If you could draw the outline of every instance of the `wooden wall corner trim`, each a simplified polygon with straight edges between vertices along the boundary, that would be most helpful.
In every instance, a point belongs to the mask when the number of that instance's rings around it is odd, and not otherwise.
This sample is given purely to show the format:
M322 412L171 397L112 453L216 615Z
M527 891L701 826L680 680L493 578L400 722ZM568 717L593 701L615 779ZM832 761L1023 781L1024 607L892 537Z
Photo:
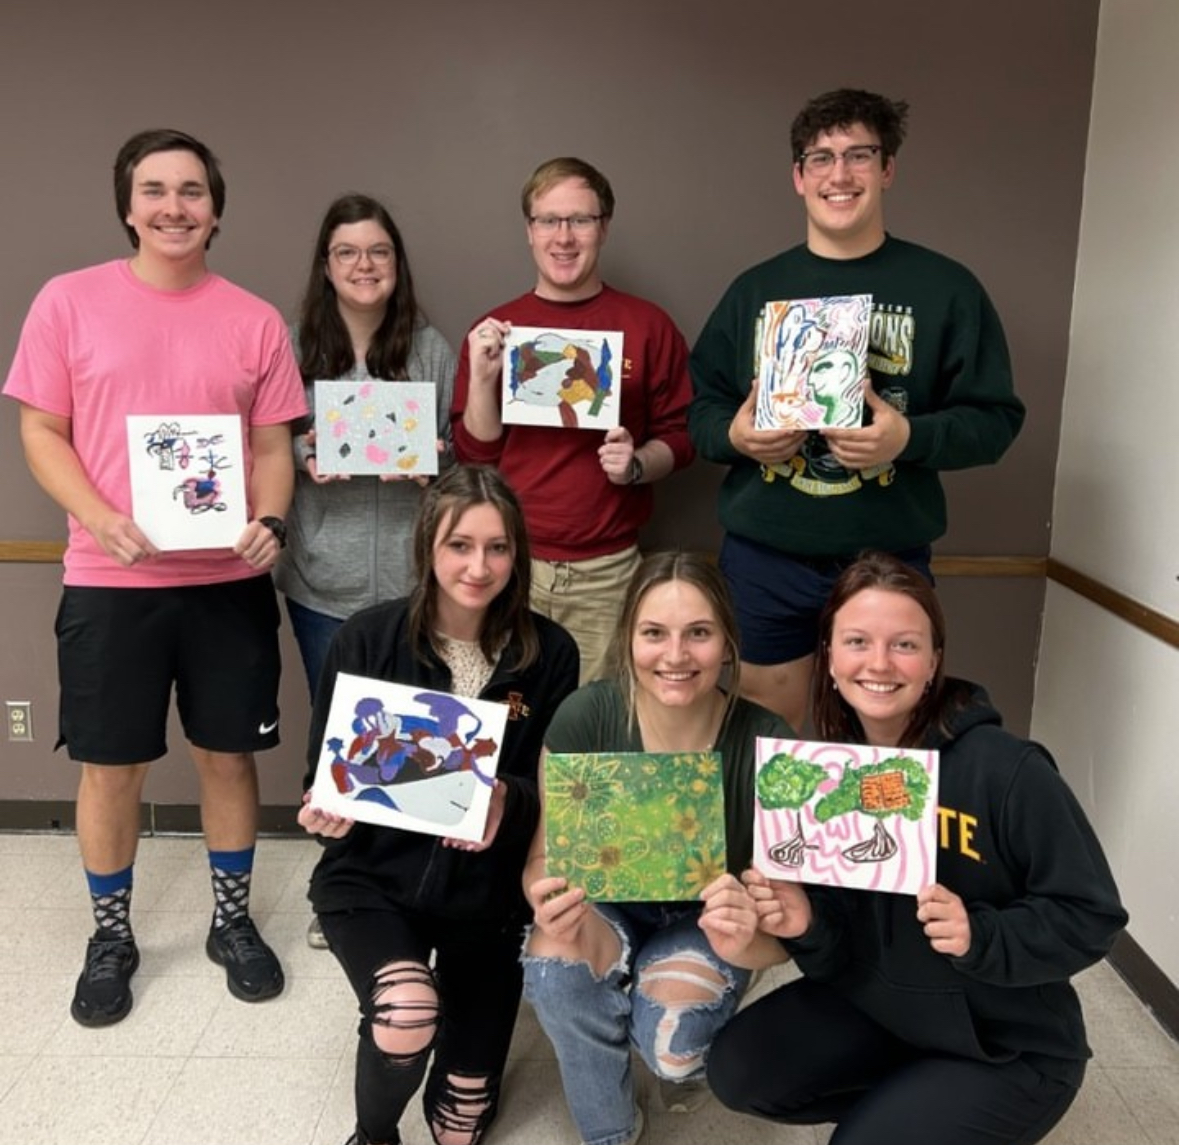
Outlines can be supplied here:
M1067 588L1137 628L1179 649L1179 623L1163 614L1130 598L1122 593L1054 558L1048 557L1047 574L1049 579Z

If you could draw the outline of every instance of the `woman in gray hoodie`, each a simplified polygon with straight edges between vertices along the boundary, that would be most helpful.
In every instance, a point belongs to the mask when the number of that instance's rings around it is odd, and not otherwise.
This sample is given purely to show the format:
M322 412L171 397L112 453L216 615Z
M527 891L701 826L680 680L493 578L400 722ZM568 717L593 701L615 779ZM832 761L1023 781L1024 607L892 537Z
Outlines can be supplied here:
M337 198L329 207L321 224L293 338L311 408L316 380L371 379L390 386L406 380L434 382L441 467L451 462L449 413L456 357L440 333L426 322L416 303L410 269L402 237L384 205L369 196L352 193ZM287 524L287 546L274 576L285 597L292 625L313 697L330 640L344 620L363 607L406 595L411 584L411 538L424 478L384 475L377 477L320 474L317 464L316 429L312 418L295 437L296 489Z

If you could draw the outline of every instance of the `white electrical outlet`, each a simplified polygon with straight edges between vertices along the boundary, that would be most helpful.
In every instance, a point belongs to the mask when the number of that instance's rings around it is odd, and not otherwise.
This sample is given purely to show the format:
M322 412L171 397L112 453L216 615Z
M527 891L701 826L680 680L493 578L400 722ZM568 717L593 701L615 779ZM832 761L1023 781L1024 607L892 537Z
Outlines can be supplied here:
M8 737L8 741L32 741L34 737L31 716L31 701L25 700L11 700L6 702Z

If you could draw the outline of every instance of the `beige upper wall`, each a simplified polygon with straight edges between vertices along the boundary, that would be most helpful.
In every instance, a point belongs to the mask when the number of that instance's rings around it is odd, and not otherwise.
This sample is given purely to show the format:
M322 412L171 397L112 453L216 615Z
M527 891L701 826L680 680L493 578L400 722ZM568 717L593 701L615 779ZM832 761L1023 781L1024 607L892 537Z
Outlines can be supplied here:
M1167 616L1179 620L1179 498L1176 494L1175 426L1179 424L1179 379L1175 335L1179 322L1179 219L1174 190L1179 171L1179 149L1175 145L1175 115L1179 102L1179 76L1174 65L1174 49L1179 43L1179 5L1160 0L1109 0L1103 5L1069 354L1067 394L1063 409L1052 549L1055 556Z
M1179 174L1179 154L1173 145L1179 81L1170 55L1179 40L1179 7L1166 0L1106 0L1102 3L1075 296L1056 488L1052 555L1172 618L1179 619L1179 504L1174 489L1174 427L1179 421L1174 339L1179 312L1179 222L1172 189ZM1051 745L1103 841L1131 916L1130 933L1173 982L1179 982L1179 867L1170 858L1179 801L1179 769L1175 768L1179 652L1054 584L1047 595L1032 722L1032 733Z

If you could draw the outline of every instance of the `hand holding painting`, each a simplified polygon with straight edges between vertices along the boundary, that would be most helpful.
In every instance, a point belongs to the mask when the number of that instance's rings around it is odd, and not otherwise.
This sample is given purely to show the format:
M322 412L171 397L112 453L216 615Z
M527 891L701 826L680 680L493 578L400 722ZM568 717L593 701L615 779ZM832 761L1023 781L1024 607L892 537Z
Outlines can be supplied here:
M470 852L486 851L493 843L503 818L506 799L506 784L500 779L496 777L492 791L483 833L481 840L475 841L447 836L442 839L442 846Z
M849 469L863 469L892 462L902 453L908 443L912 431L908 418L893 406L877 395L870 381L864 385L864 401L872 413L872 424L856 428L840 429L833 428L820 430L832 454L839 463Z
M605 435L604 443L599 449L598 454L603 472L613 484L622 485L636 483L634 464L637 460L635 442L630 432L625 426L619 425L608 430ZM642 473L641 461L637 472L641 479Z
M498 386L502 375L503 355L507 339L511 331L511 323L488 316L468 333L468 345L472 385L489 386Z
M319 470L316 447L317 443L317 432L313 427L303 436L306 450L305 457L307 473L315 483L320 485L335 481L346 481L351 480L351 474L342 472L324 473Z
M917 920L923 924L924 932L934 950L952 957L964 957L969 950L971 942L971 929L969 916L962 898L942 885L936 883L922 889L917 896Z
M88 525L88 530L106 554L125 567L130 567L141 561L157 555L159 551L130 517L112 509Z
M730 873L724 873L701 892L700 897L704 905L698 924L707 937L711 949L725 961L739 964L756 941L759 928L759 912L756 901L743 883Z
M806 439L808 431L785 428L771 429L756 429L755 424L759 387L756 377L751 383L749 394L732 419L728 433L730 442L737 451L762 464L778 464L788 460L796 454Z
M311 791L306 791L303 795L300 809L297 815L297 821L308 833L334 839L343 839L354 826L355 820L314 806L311 801Z
M797 938L806 932L811 925L812 915L809 898L804 887L799 883L769 878L756 868L750 868L742 874L742 881L756 906L759 928L765 933L780 938Z

